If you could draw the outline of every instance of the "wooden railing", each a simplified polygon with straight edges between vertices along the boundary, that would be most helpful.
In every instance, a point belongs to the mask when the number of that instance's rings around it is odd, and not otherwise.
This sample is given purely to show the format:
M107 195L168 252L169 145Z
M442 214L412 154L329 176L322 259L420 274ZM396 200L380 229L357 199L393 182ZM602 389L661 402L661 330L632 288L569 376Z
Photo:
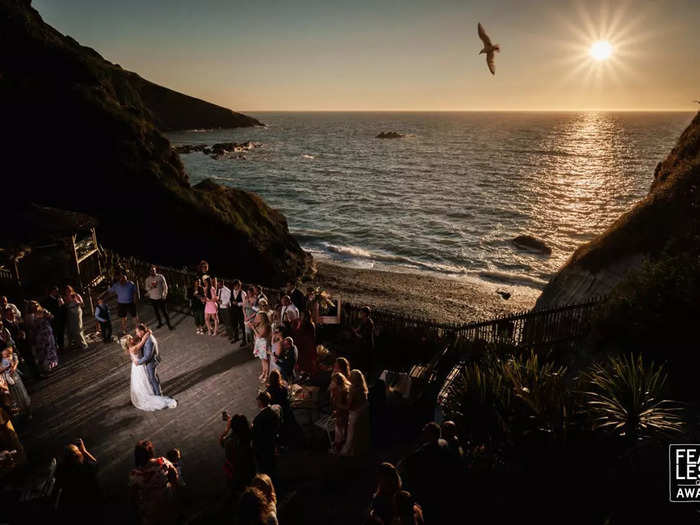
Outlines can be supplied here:
M548 309L526 311L489 320L466 323L445 323L422 317L413 316L377 309L371 310L378 337L387 338L395 337L402 340L423 341L442 341L446 338L468 342L481 342L499 344L514 347L538 347L552 345L581 338L588 333L593 313L605 298L595 298L583 303ZM123 257L108 250L103 250L103 266L110 277L120 268L126 269L132 279L141 285L148 274L151 264L133 257ZM163 266L158 266L160 272L164 274L168 282L171 299L185 302L196 275L194 271ZM341 325L346 327L357 326L361 305L342 303ZM261 286L273 306L280 300L280 290Z

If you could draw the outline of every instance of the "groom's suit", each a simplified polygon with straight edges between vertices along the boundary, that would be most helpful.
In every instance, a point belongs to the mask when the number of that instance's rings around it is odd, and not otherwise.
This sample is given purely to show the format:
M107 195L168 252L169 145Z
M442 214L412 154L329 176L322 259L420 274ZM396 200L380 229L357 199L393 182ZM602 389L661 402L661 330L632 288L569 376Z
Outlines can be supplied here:
M146 341L143 348L143 354L136 364L145 366L148 378L153 390L153 393L158 396L162 396L159 378L157 372L157 367L160 361L157 342L155 338L151 335Z

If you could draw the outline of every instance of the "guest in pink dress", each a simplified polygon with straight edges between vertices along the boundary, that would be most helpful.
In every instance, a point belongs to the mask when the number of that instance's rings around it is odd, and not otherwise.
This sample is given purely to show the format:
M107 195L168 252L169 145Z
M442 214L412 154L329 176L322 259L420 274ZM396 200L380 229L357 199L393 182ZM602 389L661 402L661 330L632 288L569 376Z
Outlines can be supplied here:
M205 309L204 307L205 321L209 336L215 336L218 331L218 326L219 322L218 317L218 299L216 279L206 278L205 281L204 287Z

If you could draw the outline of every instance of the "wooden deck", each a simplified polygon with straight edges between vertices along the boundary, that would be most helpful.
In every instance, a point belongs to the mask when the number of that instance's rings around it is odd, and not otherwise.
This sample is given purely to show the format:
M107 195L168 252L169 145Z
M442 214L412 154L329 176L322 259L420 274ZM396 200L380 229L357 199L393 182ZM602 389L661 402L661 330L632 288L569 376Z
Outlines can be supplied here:
M107 521L124 523L126 510L128 474L133 465L133 446L139 439L150 439L156 447L156 453L164 455L171 447L179 448L183 455L183 476L199 501L210 501L220 495L223 487L223 451L216 440L225 427L220 414L224 410L253 417L257 411L255 400L258 387L259 361L253 359L251 350L230 343L226 337L196 335L192 318L181 313L171 313L176 329L171 331L164 327L155 331L162 360L159 370L163 393L178 400L178 408L154 412L142 412L131 406L129 393L130 363L118 343L92 342L86 351L66 351L59 357L60 367L50 378L31 385L34 419L22 430L22 440L32 463L40 463L54 456L61 457L63 446L77 438L82 438L99 463L99 478L110 508ZM152 311L148 305L141 305L139 312L147 323L152 320ZM118 330L118 319L114 324L115 334Z

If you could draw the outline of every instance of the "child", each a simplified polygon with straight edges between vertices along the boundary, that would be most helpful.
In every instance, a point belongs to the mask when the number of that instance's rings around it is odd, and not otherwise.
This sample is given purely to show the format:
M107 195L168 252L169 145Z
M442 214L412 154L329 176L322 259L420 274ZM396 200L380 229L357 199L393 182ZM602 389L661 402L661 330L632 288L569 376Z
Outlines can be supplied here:
M97 298L97 304L94 315L96 320L99 322L103 338L104 343L112 342L112 327L110 313L108 306L104 302L102 298Z
M186 486L182 473L182 457L181 453L178 449L174 448L167 452L166 457L174 466L178 473L178 485L182 487Z

